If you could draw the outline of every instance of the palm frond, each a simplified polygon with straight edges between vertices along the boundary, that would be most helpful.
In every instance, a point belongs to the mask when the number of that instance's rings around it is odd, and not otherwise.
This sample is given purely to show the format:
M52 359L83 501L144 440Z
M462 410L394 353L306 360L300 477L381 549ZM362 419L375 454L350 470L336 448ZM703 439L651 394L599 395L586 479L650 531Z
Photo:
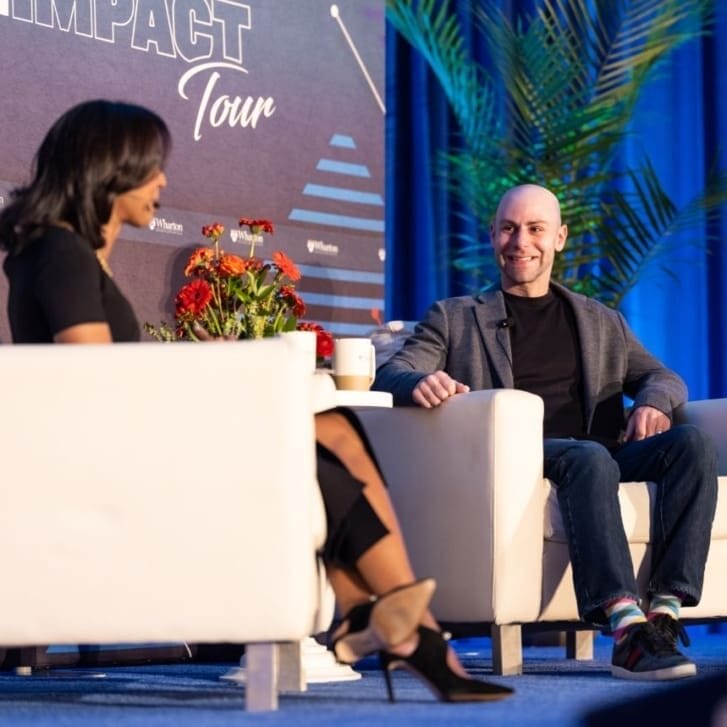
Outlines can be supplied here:
M460 26L455 15L451 13L448 0L387 0L387 18L409 43L418 49L426 60L443 88L459 124L462 133L469 143L476 146L475 140L488 137L497 131L497 121L494 109L494 87L492 81L467 56Z
M603 223L600 227L597 243L599 247L600 277L595 283L598 297L616 308L646 271L654 266L676 247L703 247L706 237L705 226L727 200L727 174L716 175L709 181L704 194L699 194L687 203L679 207L672 201L663 188L653 167L647 160L640 169L628 172L631 187L628 192L614 191L603 202ZM662 273L670 269L662 267Z

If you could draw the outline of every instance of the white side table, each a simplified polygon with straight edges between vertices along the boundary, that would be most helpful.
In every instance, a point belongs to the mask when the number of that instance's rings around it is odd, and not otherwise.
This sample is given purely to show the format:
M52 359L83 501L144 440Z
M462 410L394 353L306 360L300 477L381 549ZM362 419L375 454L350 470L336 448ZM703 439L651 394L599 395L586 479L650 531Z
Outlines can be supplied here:
M289 645L300 650L299 658L300 671L293 670L290 674L281 674L280 693L305 691L305 684L361 680L362 675L350 666L338 663L332 652L320 644L312 637L308 637L298 644ZM246 659L244 654L240 661L240 666L231 668L219 678L223 680L244 684L247 679Z
M337 389L335 393L335 400L337 405L342 406L355 406L382 407L391 408L393 405L393 396L390 392L370 391L346 390Z
M391 393L387 392L337 389L330 371L325 369L317 369L312 379L312 390L313 408L315 412L321 412L336 406L359 406L392 408L393 404L393 397Z

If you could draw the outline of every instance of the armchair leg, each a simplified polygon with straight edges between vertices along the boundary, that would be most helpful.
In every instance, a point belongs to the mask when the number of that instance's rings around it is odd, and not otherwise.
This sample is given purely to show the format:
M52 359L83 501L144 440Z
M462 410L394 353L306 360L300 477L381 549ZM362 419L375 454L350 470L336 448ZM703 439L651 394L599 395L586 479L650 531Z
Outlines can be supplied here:
M594 657L594 633L589 630L570 630L566 632L566 657L570 659L583 660L592 660Z
M517 675L522 674L523 670L521 625L517 624L492 624L491 631L493 662L493 673L500 675Z
M278 709L278 686L279 662L278 645L274 643L254 643L246 645L246 678L245 709L250 712L271 711Z
M279 676L279 688L281 693L298 693L303 692L307 689L305 672L303 664L302 642L298 641L294 642L288 642L279 644L279 657L280 661Z

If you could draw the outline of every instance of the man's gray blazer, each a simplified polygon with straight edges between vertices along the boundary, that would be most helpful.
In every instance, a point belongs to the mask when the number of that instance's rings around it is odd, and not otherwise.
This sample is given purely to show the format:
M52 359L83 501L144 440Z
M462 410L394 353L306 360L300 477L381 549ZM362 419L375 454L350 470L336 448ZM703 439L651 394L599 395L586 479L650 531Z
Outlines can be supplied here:
M419 323L400 351L378 369L373 389L393 392L395 405L412 405L412 391L422 377L437 370L444 370L453 378L470 386L471 390L513 387L510 340L506 323L507 315L503 293L498 289L492 289L476 296L450 298L434 303L423 321ZM633 399L634 406L649 405L671 416L674 408L686 401L687 393L683 380L653 357L636 338L621 314L592 299L576 294L557 284L551 283L552 288L570 303L574 312L581 350L584 413L588 434L618 440L623 428L623 393Z

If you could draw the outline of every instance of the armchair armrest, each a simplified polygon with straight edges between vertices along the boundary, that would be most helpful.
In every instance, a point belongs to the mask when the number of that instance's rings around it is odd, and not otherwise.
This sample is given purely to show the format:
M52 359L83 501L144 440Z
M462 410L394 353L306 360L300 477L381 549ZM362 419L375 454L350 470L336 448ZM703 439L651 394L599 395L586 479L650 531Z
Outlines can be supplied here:
M718 471L719 475L727 475L727 398L692 401L688 402L677 409L674 417L675 423L691 423L707 432L712 438L717 448L719 456Z
M360 409L358 413L389 486L416 574L435 577L439 585L433 601L434 614L443 621L508 623L536 620L540 608L542 572L543 524L545 489L542 474L542 430L543 404L540 398L518 390L485 390L459 395L432 411L411 406L391 409Z

